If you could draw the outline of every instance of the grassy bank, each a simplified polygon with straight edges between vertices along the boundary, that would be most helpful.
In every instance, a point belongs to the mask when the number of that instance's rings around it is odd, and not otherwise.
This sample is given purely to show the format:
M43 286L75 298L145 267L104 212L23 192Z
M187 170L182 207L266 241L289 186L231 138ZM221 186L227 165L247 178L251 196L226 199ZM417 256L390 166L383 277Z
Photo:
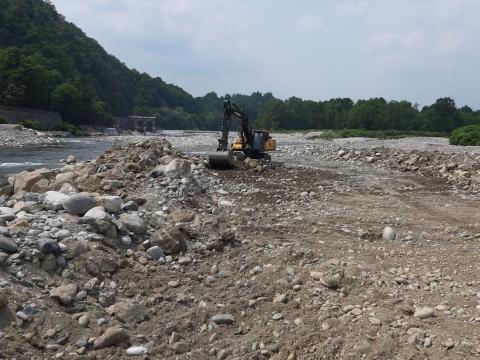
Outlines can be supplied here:
M342 130L324 130L321 135L311 137L313 138L332 139L340 138L361 137L371 138L386 139L395 139L409 137L448 137L448 133L438 132L410 131L390 130L375 130L353 129L344 129Z

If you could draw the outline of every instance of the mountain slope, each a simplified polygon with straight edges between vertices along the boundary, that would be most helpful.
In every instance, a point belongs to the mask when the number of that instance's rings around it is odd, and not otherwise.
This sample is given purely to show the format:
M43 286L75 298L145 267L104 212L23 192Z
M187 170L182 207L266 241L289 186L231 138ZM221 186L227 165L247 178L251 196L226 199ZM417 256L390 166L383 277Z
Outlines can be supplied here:
M78 124L102 123L111 115L130 115L136 107L143 108L182 107L186 112L197 113L197 106L193 97L179 87L166 83L160 78L152 78L147 74L132 70L113 56L108 54L94 39L88 37L75 25L66 21L62 15L58 14L53 5L41 0L0 0L0 104L59 111L65 120Z

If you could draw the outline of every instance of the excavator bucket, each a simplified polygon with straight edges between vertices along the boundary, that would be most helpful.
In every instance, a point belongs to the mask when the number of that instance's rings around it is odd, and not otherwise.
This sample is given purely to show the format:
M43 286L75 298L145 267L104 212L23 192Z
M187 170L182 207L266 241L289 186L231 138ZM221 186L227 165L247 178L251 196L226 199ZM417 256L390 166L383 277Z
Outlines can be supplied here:
M211 168L216 169L226 169L233 168L234 166L234 160L233 151L229 150L231 151L219 151L210 153L208 157L209 163Z

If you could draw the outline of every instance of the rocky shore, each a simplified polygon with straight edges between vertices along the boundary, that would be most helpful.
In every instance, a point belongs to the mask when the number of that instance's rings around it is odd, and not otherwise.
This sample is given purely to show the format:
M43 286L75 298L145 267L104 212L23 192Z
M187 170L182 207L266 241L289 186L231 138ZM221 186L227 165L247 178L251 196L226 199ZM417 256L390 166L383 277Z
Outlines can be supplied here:
M9 179L10 184L0 189L0 357L21 358L33 356L40 351L52 352L58 357L87 354L91 351L102 353L103 349L122 344L136 345L116 353L120 356L132 354L147 354L154 346L147 330L143 336L133 334L132 328L152 317L156 304L164 299L163 287L176 288L179 281L165 279L193 261L189 253L211 251L236 242L234 233L220 222L218 206L220 190L212 178L206 175L205 160L182 155L174 150L166 141L152 140L110 150L93 161L77 163L74 157L69 157L67 165L59 170L42 169L21 173ZM171 344L176 354L188 351L188 346L179 339ZM138 296L147 288L156 289L143 299ZM18 352L18 341L24 341L30 345ZM176 339L176 324L168 332ZM157 278L158 271L167 273Z
M58 140L51 137L41 132L25 128L20 125L0 124L0 146L17 147L29 144L53 144L58 143Z

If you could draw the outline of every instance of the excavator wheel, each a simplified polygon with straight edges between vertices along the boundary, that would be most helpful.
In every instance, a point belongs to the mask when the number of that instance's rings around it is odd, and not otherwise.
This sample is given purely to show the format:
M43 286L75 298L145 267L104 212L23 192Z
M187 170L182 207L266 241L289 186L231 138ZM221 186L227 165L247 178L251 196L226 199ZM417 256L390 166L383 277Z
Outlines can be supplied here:
M234 151L231 150L227 151L219 151L210 153L208 157L209 164L212 169L230 169L234 167L234 159L233 152Z

